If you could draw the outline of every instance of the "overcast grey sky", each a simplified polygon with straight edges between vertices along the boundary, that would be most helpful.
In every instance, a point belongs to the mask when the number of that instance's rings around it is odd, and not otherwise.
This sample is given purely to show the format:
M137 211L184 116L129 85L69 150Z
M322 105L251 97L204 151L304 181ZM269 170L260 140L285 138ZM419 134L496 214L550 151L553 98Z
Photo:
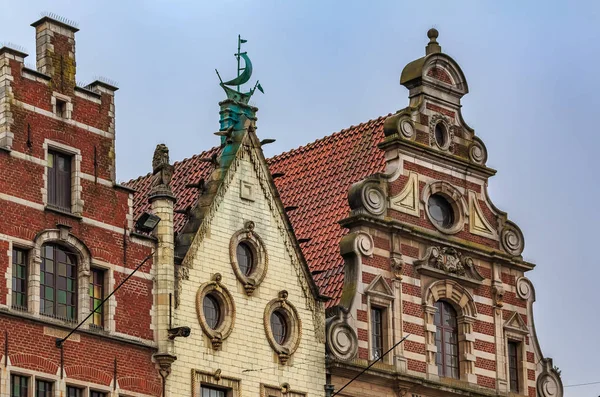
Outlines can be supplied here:
M598 124L600 82L598 78L600 2L512 1L376 1L214 1L210 2L124 1L1 1L0 40L20 44L29 51L28 63L35 64L34 29L28 25L47 10L77 21L81 30L77 35L77 80L90 82L97 75L117 80L117 174L121 182L149 172L154 145L163 141L169 146L172 160L180 160L215 145L219 140L212 133L218 129L218 101L225 98L213 69L218 68L224 78L232 78L235 72L234 54L238 32L248 41L246 48L266 94L255 94L254 104L259 107L258 135L278 139L265 150L268 157L348 127L407 106L407 90L398 83L401 70L410 61L423 56L427 30L434 25L440 32L439 43L463 68L471 91L463 100L463 117L488 146L489 164L499 172L490 182L490 197L522 228L526 241L525 258L538 265L528 276L536 287L535 321L543 352L561 368L565 386L600 381L599 309L596 303L600 262L594 252L600 222L597 147L600 143ZM599 385L566 388L566 397L599 396Z

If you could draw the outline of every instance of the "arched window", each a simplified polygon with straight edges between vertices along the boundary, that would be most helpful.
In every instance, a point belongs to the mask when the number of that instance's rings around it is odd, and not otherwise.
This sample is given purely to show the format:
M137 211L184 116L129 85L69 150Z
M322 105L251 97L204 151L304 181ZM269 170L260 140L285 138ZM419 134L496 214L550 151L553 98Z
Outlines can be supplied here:
M59 245L51 244L42 245L41 254L40 277L40 313L45 315L70 321L77 321L77 262L76 255L68 251Z
M437 310L434 316L434 323L436 327L436 333L435 338L437 350L436 359L436 363L438 367L438 374L441 376L459 379L458 338L457 315L454 308L448 303L444 301L438 301L434 304Z

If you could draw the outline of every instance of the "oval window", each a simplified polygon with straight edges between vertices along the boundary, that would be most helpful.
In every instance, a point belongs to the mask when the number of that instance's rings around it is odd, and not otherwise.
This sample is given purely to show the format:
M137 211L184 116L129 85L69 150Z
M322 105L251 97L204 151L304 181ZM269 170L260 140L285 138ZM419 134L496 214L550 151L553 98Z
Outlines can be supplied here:
M249 276L252 272L254 268L254 255L251 249L247 244L243 242L237 245L236 254L238 265L241 271L245 276Z
M277 310L271 314L271 319L270 319L273 336L276 342L281 345L285 343L287 336L288 331L287 322L284 314Z
M216 297L209 294L204 297L203 304L203 310L205 319L208 326L212 329L216 329L220 325L221 317L221 311L220 307L219 302Z
M434 194L429 197L428 204L428 208L430 216L433 222L440 226L444 228L450 228L454 223L454 214L452 206L445 197L439 194Z
M440 148L444 148L446 144L447 137L446 136L446 129L442 122L438 122L435 127L435 139L437 144Z

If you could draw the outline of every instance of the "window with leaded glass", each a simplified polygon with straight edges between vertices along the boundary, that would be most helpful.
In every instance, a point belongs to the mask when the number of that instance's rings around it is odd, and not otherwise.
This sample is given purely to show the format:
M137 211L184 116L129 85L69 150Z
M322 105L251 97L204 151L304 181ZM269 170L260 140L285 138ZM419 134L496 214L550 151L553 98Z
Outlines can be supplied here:
M94 391L90 391L90 397L106 397L107 395L108 394L104 392Z
M384 318L384 309L375 307L371 307L371 337L372 347L371 351L374 359L378 359L382 358L383 352L383 348L384 338L383 334L384 330L383 322Z
M226 390L211 387L203 385L201 387L201 397L226 397Z
M457 319L457 315L455 309L448 303L443 301L439 301L434 304L437 309L434 318L434 323L436 327L436 344L437 350L436 359L436 363L438 367L438 375L446 377L459 378L458 334Z
M96 309L92 316L92 320L91 324L97 327L103 327L104 323L104 313L103 308L100 304L104 298L104 278L105 272L100 269L91 269L90 280L89 292L90 298L90 310Z
M29 397L28 390L29 378L25 376L17 375L11 375L10 397Z
M36 382L35 397L53 397L53 382L41 380L36 380Z
M18 309L27 309L27 254L25 250L14 248L12 251L12 307Z
M47 179L48 205L64 211L71 212L71 156L55 151L48 151L48 158L47 162L48 168Z
M519 363L518 358L519 342L509 341L508 344L508 352L509 374L510 388L511 392L518 393L519 391L519 370L518 372Z
M76 321L77 317L77 263L76 256L72 253L57 245L47 244L42 247L40 271L40 313L44 315L50 316L70 321Z

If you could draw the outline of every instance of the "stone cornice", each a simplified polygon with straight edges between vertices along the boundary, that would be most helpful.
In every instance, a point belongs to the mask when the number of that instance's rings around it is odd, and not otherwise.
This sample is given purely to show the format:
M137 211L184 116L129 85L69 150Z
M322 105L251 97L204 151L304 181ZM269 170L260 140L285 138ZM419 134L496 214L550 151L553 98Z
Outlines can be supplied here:
M477 385L454 379L449 379L449 382L438 382L415 376L398 373L393 365L375 364L373 367L360 376L359 382L374 384L386 387L390 387L390 382L394 382L394 389L399 391L403 389L429 395L439 395L448 395L445 393L451 393L457 396L474 396L497 397L497 393L493 390L480 387ZM330 360L327 364L328 371L333 375L350 378L362 372L369 363L365 360L355 360L348 362L343 362L335 360Z
M5 308L0 308L0 316L3 315L16 318L20 320L26 320L45 326L62 329L66 331L71 331L77 324L67 324L47 318L37 317L27 312L21 312L12 310ZM158 349L153 345L140 340L129 339L115 335L102 331L94 331L81 328L77 330L77 334L83 334L87 336L95 337L108 340L119 343L133 345L155 351Z
M484 178L488 178L496 174L497 171L488 167L475 164L454 156L439 152L427 146L408 140L401 139L397 134L385 138L383 142L378 145L379 149L386 150L397 148L402 148L408 153L421 156L424 159L434 162L443 164L451 167L462 169L465 173L469 173Z
M387 217L383 219L362 214L350 216L337 222L342 226L346 228L351 229L356 226L365 225L387 231L393 231L402 235L409 235L416 239L421 240L429 245L439 244L467 251L472 254L492 262L500 263L504 266L515 268L525 272L533 269L536 265L525 261L519 256L512 256L498 249L489 247L452 236L446 236L440 237L433 231L413 225L400 222Z

